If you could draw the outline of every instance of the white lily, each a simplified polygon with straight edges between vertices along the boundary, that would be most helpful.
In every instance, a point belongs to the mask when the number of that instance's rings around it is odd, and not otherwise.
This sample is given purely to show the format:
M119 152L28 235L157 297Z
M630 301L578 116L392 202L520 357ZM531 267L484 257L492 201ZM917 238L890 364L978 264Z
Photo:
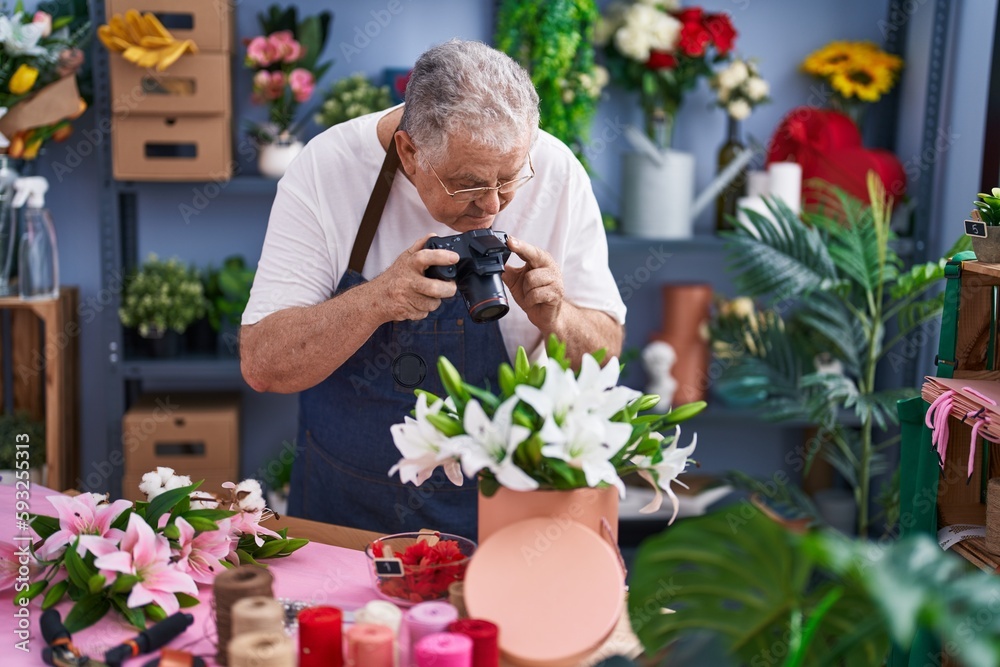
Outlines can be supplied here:
M633 457L632 462L639 468L638 475L651 484L656 492L653 500L640 510L640 513L650 513L658 511L662 502L662 492L665 492L672 502L673 512L670 520L671 524L676 518L679 508L678 500L670 485L674 482L688 488L676 478L685 470L687 463L697 444L697 434L694 435L691 444L684 448L679 448L678 444L681 434L681 427L677 425L674 439L668 447L662 449L662 460L656 464L652 464L652 457L643 456Z
M625 496L625 487L610 459L627 444L631 436L632 428L628 424L611 422L594 415L570 415L562 426L566 437L565 441L543 445L541 452L543 456L563 460L572 467L583 470L588 487L594 487L603 482L610 484L619 489L620 498Z
M11 57L20 56L40 56L46 54L46 49L37 45L44 32L44 26L40 23L22 23L22 14L16 13L12 19L0 14L0 42L3 46L5 52Z
M458 487L464 482L460 464L456 439L450 438L436 429L427 419L427 415L439 413L444 404L440 399L428 407L426 395L419 394L416 406L416 419L406 416L404 424L394 424L390 428L394 443L403 458L389 470L389 477L398 472L403 483L411 482L419 486L428 479L439 465L443 466L448 479Z
M486 467L502 486L519 491L529 491L538 488L538 482L516 465L513 459L513 453L521 443L531 435L530 430L513 422L513 413L518 401L518 397L511 397L498 407L491 421L477 400L470 400L465 409L463 423L466 435L456 437L461 443L462 467L467 477L473 477Z

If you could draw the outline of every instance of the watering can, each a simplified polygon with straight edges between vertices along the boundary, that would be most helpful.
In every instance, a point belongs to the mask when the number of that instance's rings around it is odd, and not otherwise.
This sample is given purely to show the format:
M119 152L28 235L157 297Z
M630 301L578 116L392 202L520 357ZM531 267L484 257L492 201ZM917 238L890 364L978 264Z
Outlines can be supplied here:
M695 218L730 184L749 163L757 151L749 148L741 153L695 197L695 162L693 154L669 149L661 150L637 128L630 126L625 129L625 137L637 151L623 154L621 221L623 232L631 236L661 239L682 239L691 237Z

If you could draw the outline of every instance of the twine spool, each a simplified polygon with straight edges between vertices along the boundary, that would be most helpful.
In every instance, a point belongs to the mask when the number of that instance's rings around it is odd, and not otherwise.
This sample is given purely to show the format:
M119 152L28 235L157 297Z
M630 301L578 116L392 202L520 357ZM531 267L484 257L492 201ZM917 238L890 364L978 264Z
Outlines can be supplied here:
M995 554L1000 554L1000 477L989 479L987 491L986 532L986 546L989 551Z
M347 649L346 654L346 667L393 667L395 659L394 635L390 627L365 623L352 625L346 632Z
M228 644L228 664L232 667L295 667L295 650L293 641L281 633L251 632L234 637Z
M320 606L302 610L298 615L299 641L299 667L343 667L342 627L342 611L336 607Z
M449 595L448 600L458 611L460 619L468 618L469 615L465 605L464 594L464 581L455 581L450 584L448 588Z
M250 632L282 633L284 629L284 609L281 603L273 598L262 596L252 596L237 600L231 609L231 633L234 637Z
M499 631L497 625L484 619L461 619L450 624L448 628L450 632L468 636L473 643L471 667L498 667L499 661L498 637Z
M465 635L450 633L435 633L423 637L416 645L414 651L415 667L469 667L472 663L473 640Z
M232 607L237 601L249 597L259 596L273 598L273 577L269 571L263 568L252 566L241 566L223 571L215 578L213 586L214 602L218 640L216 659L221 665L228 665L228 645L233 636L232 629Z

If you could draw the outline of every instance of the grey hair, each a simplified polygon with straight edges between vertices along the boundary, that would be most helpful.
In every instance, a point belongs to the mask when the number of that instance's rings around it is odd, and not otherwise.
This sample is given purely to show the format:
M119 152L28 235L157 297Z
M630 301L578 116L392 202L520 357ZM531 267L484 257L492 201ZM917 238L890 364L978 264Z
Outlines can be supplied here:
M532 145L538 133L539 117L539 98L527 71L507 55L480 42L455 39L431 48L419 57L412 71L405 93L405 103L401 126L411 137L419 150L418 158L424 168L430 163L440 164L447 152L449 139L461 135L469 136L474 143L501 153L512 151L528 136Z

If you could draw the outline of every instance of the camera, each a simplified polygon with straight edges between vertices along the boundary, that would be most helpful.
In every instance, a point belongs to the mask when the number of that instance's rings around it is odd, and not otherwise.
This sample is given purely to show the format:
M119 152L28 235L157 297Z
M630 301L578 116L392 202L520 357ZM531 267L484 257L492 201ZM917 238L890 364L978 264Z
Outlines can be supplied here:
M462 294L473 321L480 323L498 320L510 310L501 276L511 251L506 247L507 233L487 229L479 229L452 236L429 238L424 247L430 249L444 249L456 252L461 257L455 265L431 266L424 272L427 277L443 280L457 281L457 290Z

